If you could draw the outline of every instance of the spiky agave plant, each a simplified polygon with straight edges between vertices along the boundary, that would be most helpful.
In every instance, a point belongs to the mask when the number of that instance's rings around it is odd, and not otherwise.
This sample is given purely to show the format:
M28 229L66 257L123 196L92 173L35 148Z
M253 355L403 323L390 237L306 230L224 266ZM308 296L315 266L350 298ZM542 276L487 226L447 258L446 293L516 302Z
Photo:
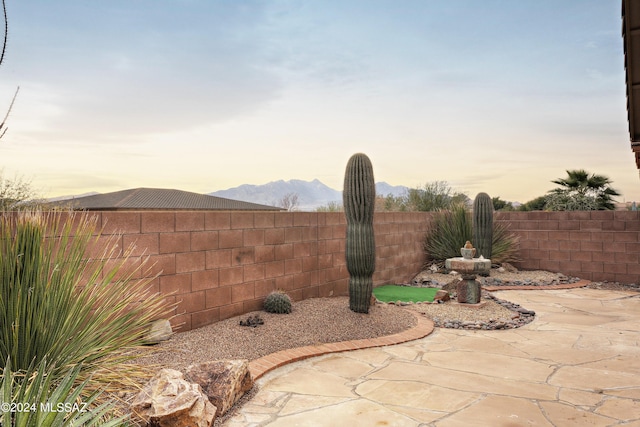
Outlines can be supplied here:
M133 263L129 252L121 256L117 235L103 236L97 229L97 217L76 213L30 211L15 213L5 213L0 216L0 365L11 359L11 369L22 372L45 359L53 382L79 366L78 379L82 381L91 378L85 389L100 388L109 383L116 390L133 386L136 378L141 372L138 365L123 362L132 359L131 348L142 344L144 335L150 321L166 316L170 308L161 295L150 292L149 285L153 277L144 276L145 260L137 263L138 267L130 268Z
M460 256L460 247L465 241L473 239L472 220L467 209L462 203L448 210L438 211L434 216L425 237L424 248L427 260L441 262L447 259ZM505 224L493 222L491 261L495 263L518 261L518 237L511 232Z

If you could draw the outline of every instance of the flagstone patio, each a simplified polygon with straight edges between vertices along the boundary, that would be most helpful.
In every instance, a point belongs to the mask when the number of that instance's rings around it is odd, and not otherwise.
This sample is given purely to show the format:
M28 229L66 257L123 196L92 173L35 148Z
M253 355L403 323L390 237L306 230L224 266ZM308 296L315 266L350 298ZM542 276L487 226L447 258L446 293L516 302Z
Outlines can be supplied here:
M436 329L430 336L401 344L343 352L307 359L277 368L258 379L259 393L224 423L225 427L292 426L432 426L437 427L476 426L605 426L620 425L640 427L640 293L579 288L566 290L500 291L494 295L536 310L536 320L518 329L496 331Z

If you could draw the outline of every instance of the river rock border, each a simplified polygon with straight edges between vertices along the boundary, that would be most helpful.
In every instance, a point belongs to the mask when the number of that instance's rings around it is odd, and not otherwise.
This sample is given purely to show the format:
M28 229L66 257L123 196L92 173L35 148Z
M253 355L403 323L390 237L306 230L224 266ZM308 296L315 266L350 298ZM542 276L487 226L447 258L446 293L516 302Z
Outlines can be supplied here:
M453 329L482 330L492 330L515 329L527 324L534 320L535 316L535 312L524 308L518 304L500 299L487 292L483 292L483 298L494 302L514 312L510 321L498 320L491 319L484 321L472 321L442 320L438 318L433 318L434 326L439 327Z

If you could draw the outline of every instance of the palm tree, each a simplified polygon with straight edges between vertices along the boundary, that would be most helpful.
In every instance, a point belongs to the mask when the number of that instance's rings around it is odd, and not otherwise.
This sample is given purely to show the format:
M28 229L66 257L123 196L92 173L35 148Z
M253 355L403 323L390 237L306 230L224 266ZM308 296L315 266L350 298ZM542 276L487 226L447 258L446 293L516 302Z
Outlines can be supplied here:
M552 182L562 187L550 191L550 193L561 194L582 199L588 198L593 199L598 210L611 210L615 208L613 197L622 195L610 186L612 182L609 178L603 175L591 174L583 169L577 170L567 170L567 178L558 178Z

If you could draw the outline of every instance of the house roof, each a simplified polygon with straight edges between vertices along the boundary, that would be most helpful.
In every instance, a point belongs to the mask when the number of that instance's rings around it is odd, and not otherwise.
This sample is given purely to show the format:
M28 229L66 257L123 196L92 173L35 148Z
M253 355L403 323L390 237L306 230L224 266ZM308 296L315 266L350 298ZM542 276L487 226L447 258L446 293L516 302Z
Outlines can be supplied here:
M640 169L640 4L635 0L622 0L622 33L624 48L624 60L626 75L627 110L628 114L629 131L631 143L631 148L635 155L636 166Z
M261 210L279 211L283 209L277 207L241 201L173 189L138 188L107 193L92 195L48 203L48 206L69 208L79 210L248 210L252 211Z

